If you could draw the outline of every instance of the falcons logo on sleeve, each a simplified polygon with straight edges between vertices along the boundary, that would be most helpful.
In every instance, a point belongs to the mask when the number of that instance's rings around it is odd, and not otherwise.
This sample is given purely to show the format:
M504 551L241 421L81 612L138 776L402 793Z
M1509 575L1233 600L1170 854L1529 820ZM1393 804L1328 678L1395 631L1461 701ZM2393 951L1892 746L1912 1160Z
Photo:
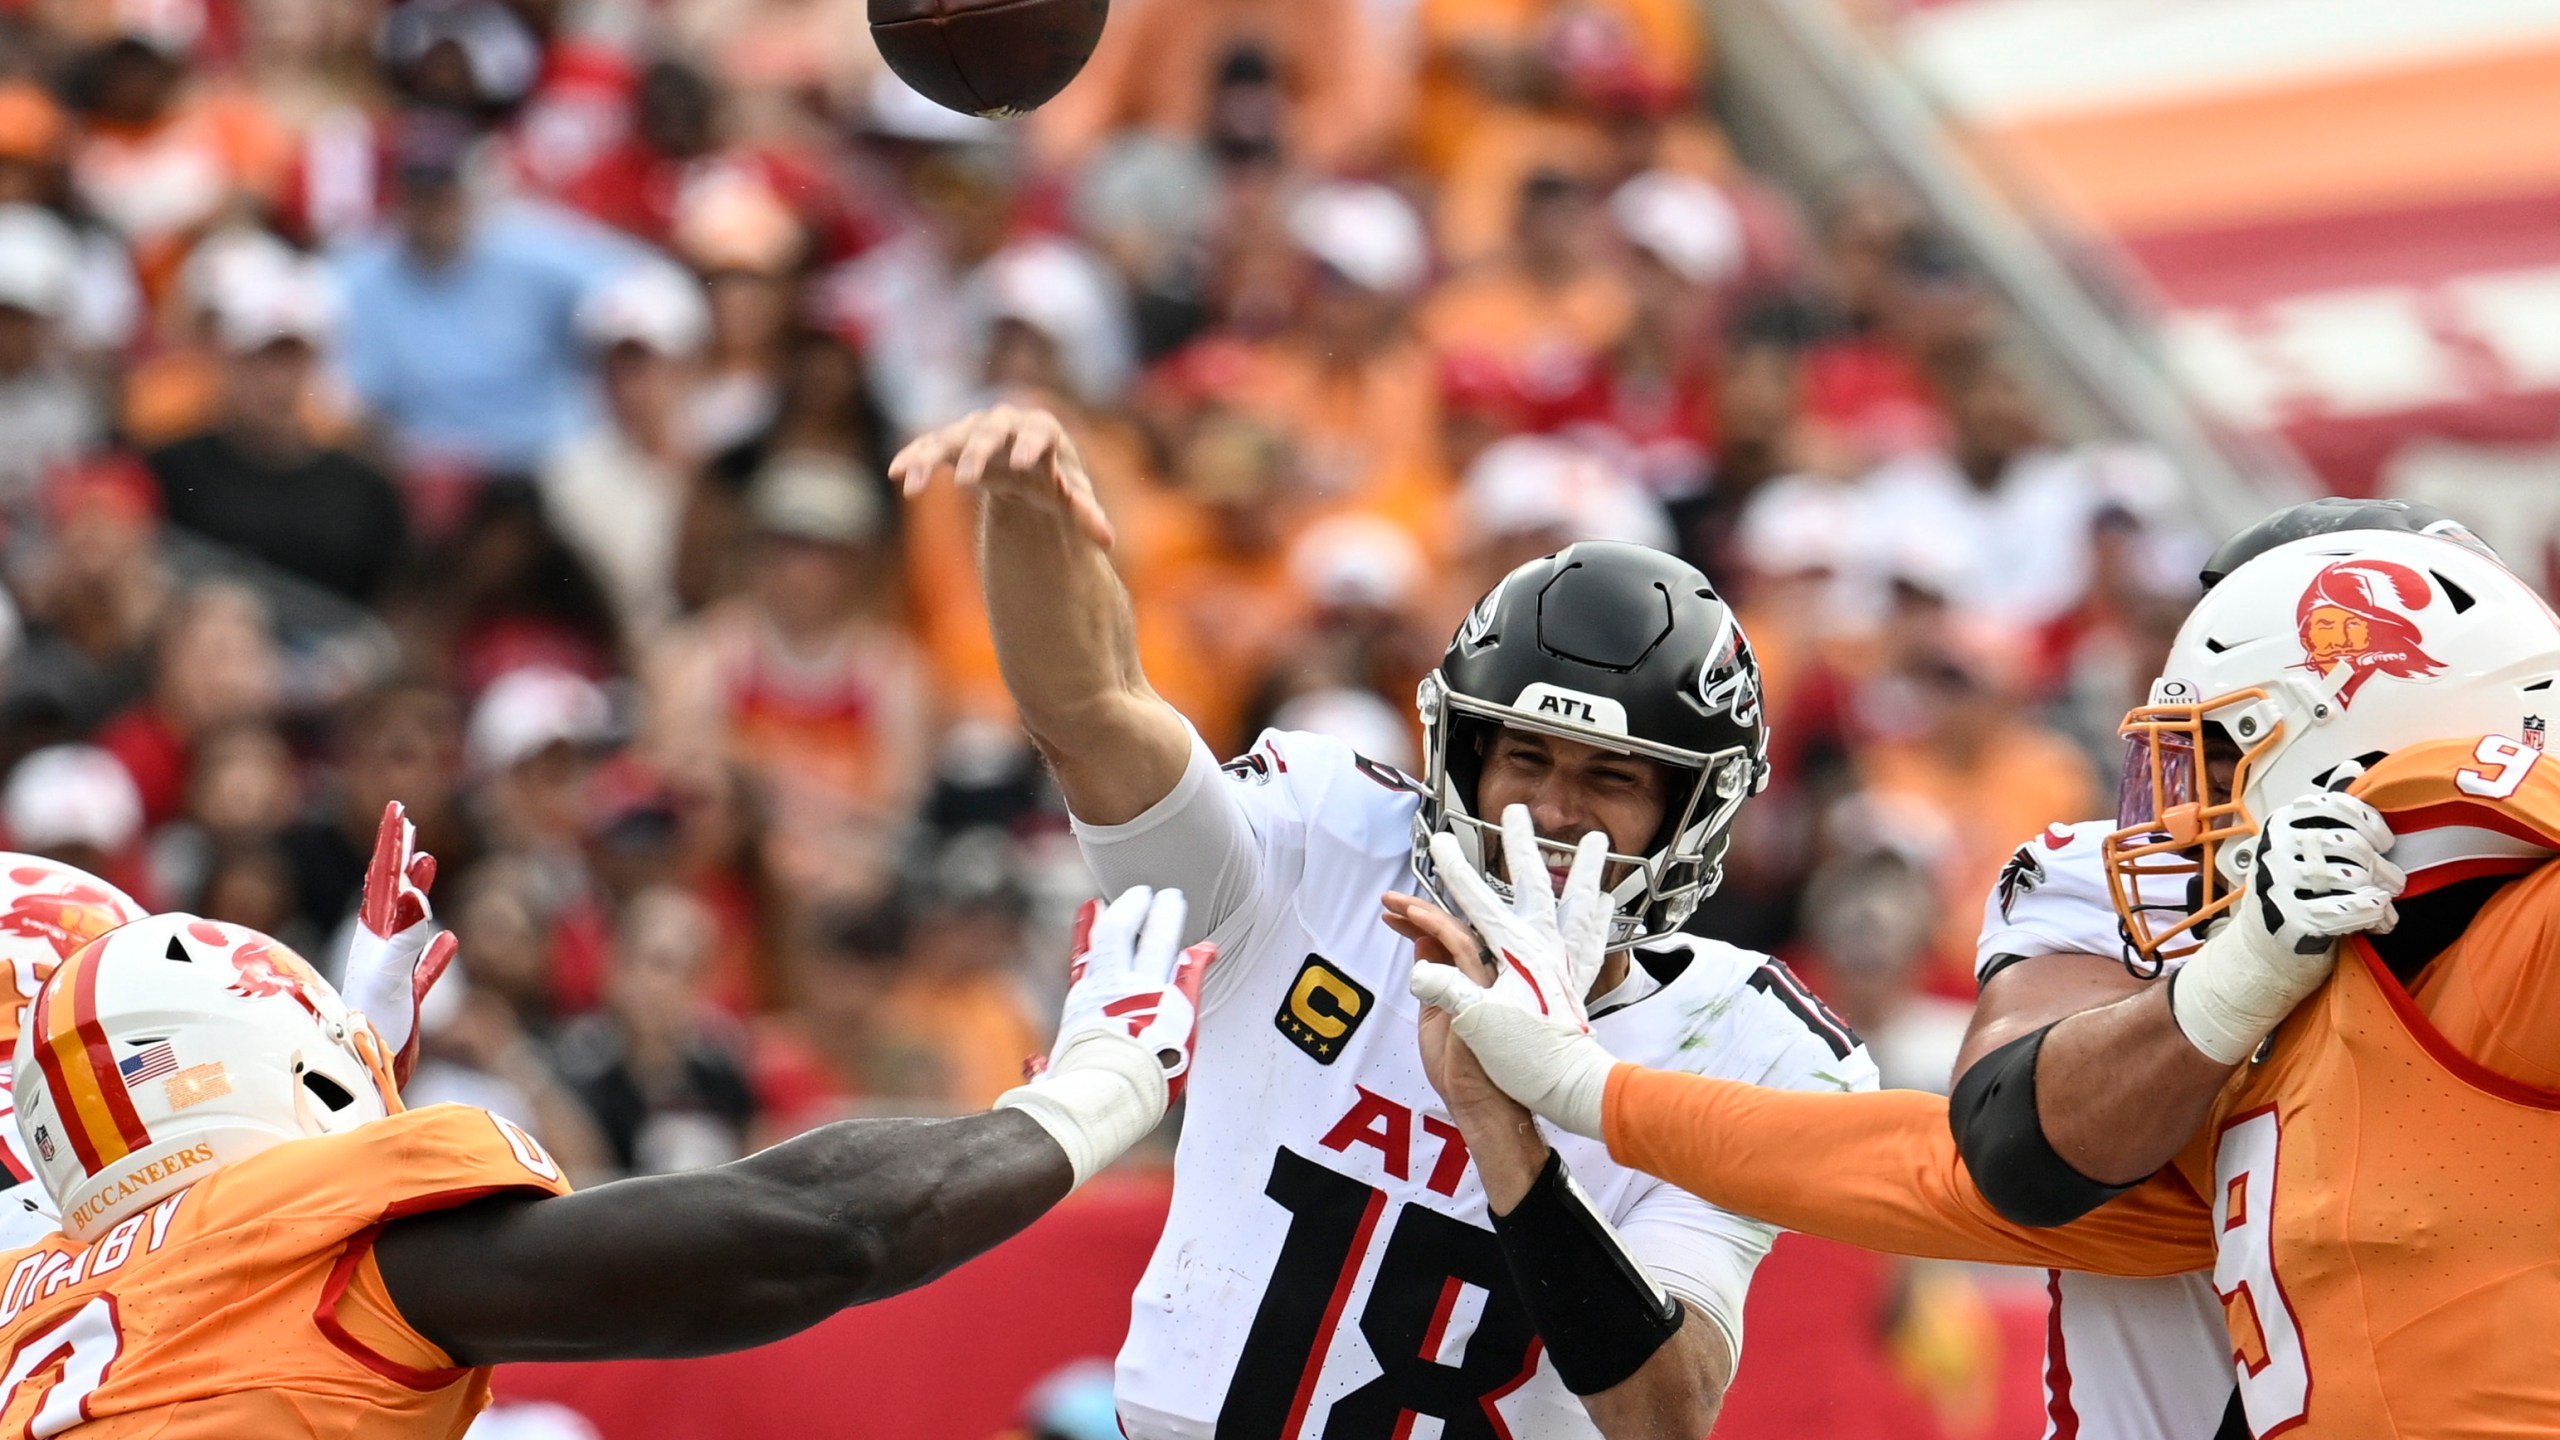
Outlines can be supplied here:
M2013 919L2016 902L2042 885L2047 877L2045 866L2035 851L2035 841L2019 847L2005 863L1997 879L1998 907L2004 920Z

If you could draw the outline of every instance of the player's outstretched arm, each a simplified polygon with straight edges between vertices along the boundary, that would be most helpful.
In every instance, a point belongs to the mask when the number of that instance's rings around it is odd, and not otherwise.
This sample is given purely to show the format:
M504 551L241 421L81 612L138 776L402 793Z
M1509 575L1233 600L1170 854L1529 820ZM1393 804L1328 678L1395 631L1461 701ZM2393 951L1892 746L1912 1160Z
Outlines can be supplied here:
M386 1287L405 1320L462 1364L704 1355L753 1346L795 1333L845 1308L918 1285L1016 1233L1067 1194L1075 1177L1065 1152L1025 1113L1001 1110L951 1120L844 1121L717 1169L628 1180L550 1199L487 1201L393 1222L374 1247Z
M844 1121L714 1170L630 1180L553 1198L489 1200L391 1222L374 1244L388 1294L410 1325L462 1364L700 1355L748 1347L792 1334L844 1308L912 1288L1011 1236L1152 1129L1187 1075L1199 986L1213 948L1178 949L1185 908L1180 892L1135 888L1081 916L1064 1022L1046 1072L983 1114L950 1120Z
M1140 666L1129 598L1107 558L1114 535L1075 447L1055 417L1041 411L997 405L916 439L891 462L890 475L912 496L947 472L958 486L983 496L980 567L999 664L1025 727L1053 768L1072 813L1090 825L1116 825L1135 819L1175 789L1190 756L1189 729L1179 713L1152 690Z
M2142 1275L2179 1273L2211 1259L2206 1212L2175 1176L2165 1177L2081 1226L2045 1231L2015 1225L1994 1212L1963 1170L1941 1097L1910 1092L1823 1094L1779 1090L1617 1063L1571 1011L1538 1006L1511 989L1487 982L1492 970L1431 963L1427 955L1413 968L1412 987L1501 1090L1546 1119L1577 1133L1604 1139L1619 1162L1653 1173L1715 1205L1780 1226L1902 1254ZM1449 877L1477 932L1505 963L1524 958L1537 971L1540 946L1487 923L1499 905L1461 865ZM1468 937L1430 907L1403 897L1389 907L1404 933L1448 933L1441 948L1463 951ZM1578 868L1567 880L1565 905L1597 879Z
M2211 1265L2210 1210L2174 1171L2164 1173L2068 1226L2034 1229L2004 1219L1988 1204L1964 1167L1949 1130L1946 1099L1914 1090L1834 1094L1782 1090L1621 1064L1607 1080L1602 1129L1613 1156L1725 1208L1786 1228L1902 1255L2059 1268L2132 1276L2171 1275Z
M2271 814L2257 843L2249 889L2176 977L2010 1040L1965 1069L1951 1097L1957 1138L1985 1196L2008 1218L2039 1226L2069 1222L2160 1169L2190 1141L2233 1071L2292 1009L2327 978L2341 935L2392 926L2394 898L2406 880L2386 858L2393 838L2378 812L2346 794L2323 794L2294 801Z

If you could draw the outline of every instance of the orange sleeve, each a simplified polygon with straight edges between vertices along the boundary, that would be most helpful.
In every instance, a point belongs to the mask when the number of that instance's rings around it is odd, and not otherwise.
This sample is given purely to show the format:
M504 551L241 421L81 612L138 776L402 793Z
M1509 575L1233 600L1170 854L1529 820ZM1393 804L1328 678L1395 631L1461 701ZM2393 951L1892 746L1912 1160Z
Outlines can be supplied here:
M2128 1276L2166 1276L2208 1267L2213 1263L2209 1210L2175 1173L2167 1172L2067 1226L2031 1229L2000 1218L1975 1188L1954 1145L1945 1098L1912 1090L1841 1094L1787 1091L1621 1063L1609 1078L1604 1105L1605 1137L1612 1156L1735 1212L1805 1233L1902 1255L2059 1268Z
M2474 876L2522 875L2485 905L2454 946L2426 969L2410 989L2421 1011L2456 1051L2505 1078L2541 1089L2560 1088L2560 972L2549 961L2560 954L2560 872L2549 863L2560 850L2560 767L2531 743L2540 735L2456 737L2403 748L2377 764L2350 788L2384 815L2396 838L2390 857L2411 875L2404 900Z
M359 1348L359 1353L424 1376L457 1369L451 1356L414 1329L400 1313L382 1277L372 1246L368 1241L348 1253L354 1264L343 1290L329 1301L323 1323L333 1320L345 1338Z
M559 1194L570 1188L556 1162L520 1127L478 1107L444 1104L398 1113L339 1134L295 1141L261 1156L254 1170L243 1167L216 1195L229 1223L265 1221L281 1235L287 1225L336 1222L349 1230L502 1192Z

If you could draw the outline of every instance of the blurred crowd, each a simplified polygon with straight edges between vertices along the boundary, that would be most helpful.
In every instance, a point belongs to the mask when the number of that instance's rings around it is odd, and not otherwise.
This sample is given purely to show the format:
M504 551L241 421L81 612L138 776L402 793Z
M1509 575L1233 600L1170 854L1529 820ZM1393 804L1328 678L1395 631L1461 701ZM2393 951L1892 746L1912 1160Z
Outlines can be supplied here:
M1032 120L998 125L938 110L881 70L854 0L0 0L0 769L0 841L95 866L149 902L257 926L333 963L384 801L403 799L444 867L438 909L462 937L460 982L439 990L419 1090L517 1115L583 1179L718 1161L830 1117L977 1107L1015 1080L1062 982L1063 914L1090 883L1008 707L979 602L968 500L942 488L905 503L881 479L901 440L997 398L1061 414L1114 514L1150 677L1224 751L1269 725L1339 733L1384 763L1414 765L1413 690L1473 597L1514 563L1581 537L1638 540L1690 556L1739 602L1767 672L1780 785L1746 811L1727 885L1696 925L1807 959L1899 1084L1943 1085L1983 890L2009 850L2049 821L2098 813L2114 729L2192 597L2201 541L2156 456L2053 438L2002 348L2000 309L1961 251L1896 184L1858 173L1794 194L1741 167L1717 127L1700 9L1681 0L1121 0L1087 73Z

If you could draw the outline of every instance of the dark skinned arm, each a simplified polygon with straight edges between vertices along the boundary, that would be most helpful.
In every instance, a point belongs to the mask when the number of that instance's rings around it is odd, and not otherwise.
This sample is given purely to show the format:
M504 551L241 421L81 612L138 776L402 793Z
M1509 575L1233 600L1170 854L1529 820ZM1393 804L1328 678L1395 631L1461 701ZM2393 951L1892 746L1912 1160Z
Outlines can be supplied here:
M2037 1112L2048 1144L2080 1174L2107 1184L2136 1183L2172 1160L2200 1128L2232 1070L2197 1051L2171 1017L2165 985L2135 979L2115 960L2083 954L2054 954L2011 963L1985 984L1955 1066L1959 1079L1986 1053L2050 1024L2035 1070Z
M2134 978L2120 961L2090 954L2054 953L2012 961L1992 975L1981 989L1949 1081L1961 1079L1983 1055L2052 1023L2143 991L2149 983Z
M557 1197L493 1199L393 1221L374 1247L389 1295L410 1325L462 1364L698 1356L751 1347L791 1335L847 1308L922 1284L1020 1231L1068 1193L1073 1176L1065 1154L1036 1121L1016 1110L999 1110L955 1119L851 1121L831 1125L737 1162L707 1170L627 1180Z

